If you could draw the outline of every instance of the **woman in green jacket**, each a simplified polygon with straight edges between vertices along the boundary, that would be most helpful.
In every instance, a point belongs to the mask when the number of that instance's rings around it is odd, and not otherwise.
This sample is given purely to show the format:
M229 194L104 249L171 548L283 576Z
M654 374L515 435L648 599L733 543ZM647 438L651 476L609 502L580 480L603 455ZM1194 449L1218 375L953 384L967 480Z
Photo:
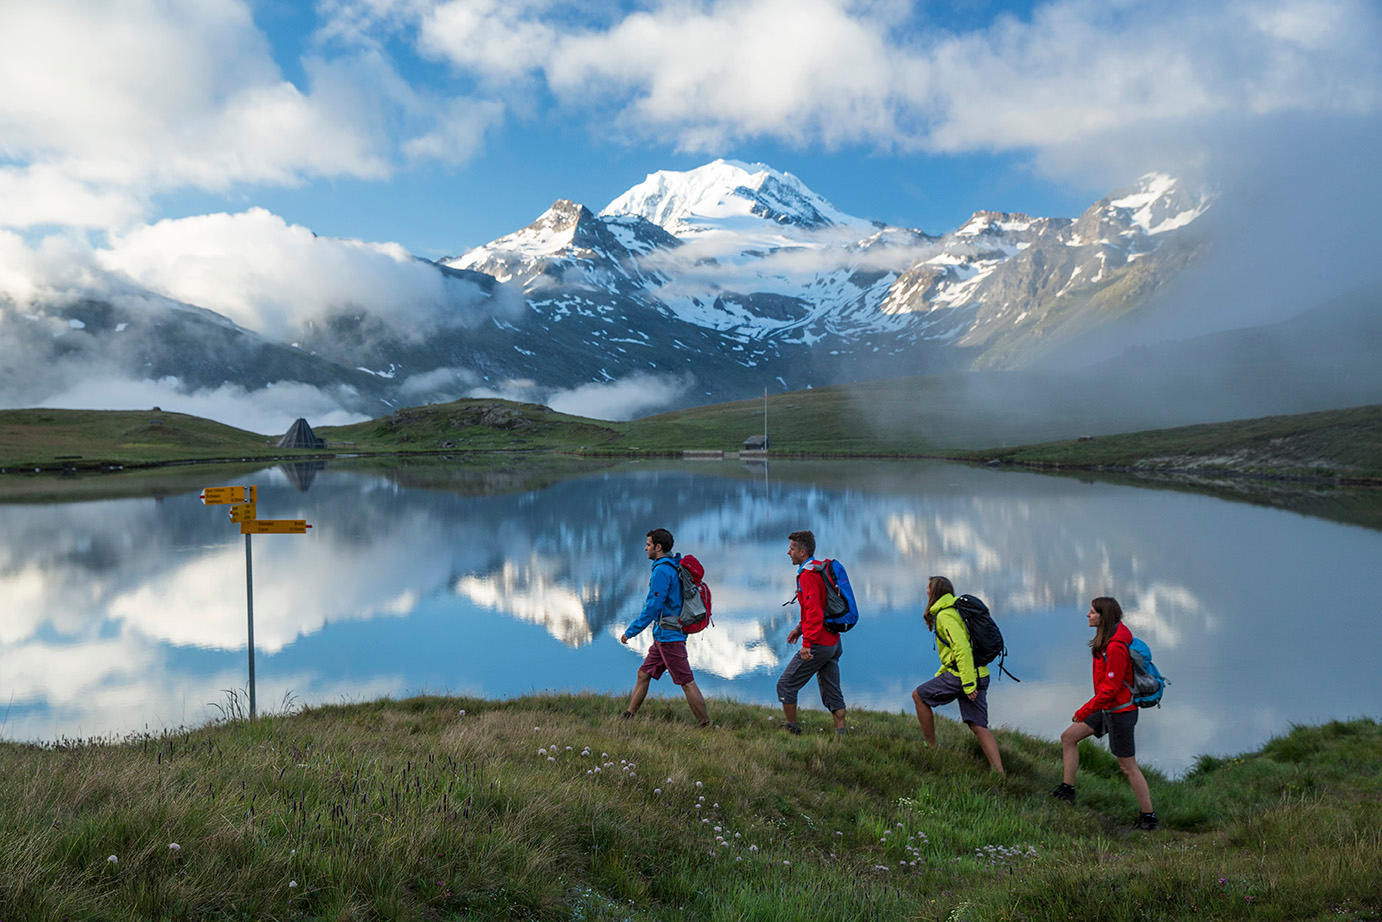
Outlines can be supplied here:
M961 616L955 607L954 586L948 578L933 575L928 581L925 619L928 629L934 632L941 665L933 678L917 687L911 694L926 745L936 746L934 707L958 700L961 718L975 735L992 770L1001 774L1004 770L995 737L989 729L986 693L989 683L989 670L984 666L976 666L969 636Z

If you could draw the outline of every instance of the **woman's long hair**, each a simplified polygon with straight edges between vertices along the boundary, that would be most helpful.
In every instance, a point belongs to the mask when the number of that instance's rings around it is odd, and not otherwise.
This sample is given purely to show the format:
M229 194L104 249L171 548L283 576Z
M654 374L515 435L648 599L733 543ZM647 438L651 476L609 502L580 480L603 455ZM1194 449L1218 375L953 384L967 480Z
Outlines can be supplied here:
M1120 604L1113 597L1097 597L1091 601L1091 608L1100 616L1094 637L1088 642L1093 656L1104 656L1107 646L1123 618L1123 614Z
M947 594L954 595L954 588L952 583L948 578L941 576L931 576L927 584L927 602L924 617L928 630L934 631L936 616L930 609L936 600Z

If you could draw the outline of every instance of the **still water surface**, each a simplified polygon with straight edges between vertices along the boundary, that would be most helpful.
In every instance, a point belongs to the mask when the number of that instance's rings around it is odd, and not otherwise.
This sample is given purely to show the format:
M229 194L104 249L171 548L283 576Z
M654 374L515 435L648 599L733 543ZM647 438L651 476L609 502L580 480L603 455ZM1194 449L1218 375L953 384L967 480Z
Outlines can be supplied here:
M1018 684L1002 678L989 692L993 721L1053 739L1090 693L1087 606L1094 595L1114 594L1172 682L1162 709L1144 712L1138 728L1139 758L1168 772L1184 771L1199 753L1240 753L1297 724L1382 713L1373 652L1382 647L1382 532L1200 495L920 462L626 463L581 471L567 462L517 458L497 471L456 467L269 469L231 477L211 471L206 484L257 483L261 518L307 518L315 527L307 535L254 538L256 660L260 708L290 697L306 704L438 692L504 697L546 690L628 691L649 633L622 647L616 638L639 609L648 585L643 533L662 524L706 564L715 599L715 626L690 641L690 660L708 698L774 704L774 683L791 649L793 570L785 555L787 532L811 527L819 538L818 555L845 559L865 616L844 640L843 681L851 705L896 711L910 708L909 690L937 668L933 645L921 619L926 577L941 573L988 601L1005 631ZM204 507L183 473L177 482L131 498L0 504L0 737L19 741L102 735L206 721L227 689L246 687L244 544L222 507ZM809 723L826 724L813 683L802 693ZM665 677L654 693L680 696Z

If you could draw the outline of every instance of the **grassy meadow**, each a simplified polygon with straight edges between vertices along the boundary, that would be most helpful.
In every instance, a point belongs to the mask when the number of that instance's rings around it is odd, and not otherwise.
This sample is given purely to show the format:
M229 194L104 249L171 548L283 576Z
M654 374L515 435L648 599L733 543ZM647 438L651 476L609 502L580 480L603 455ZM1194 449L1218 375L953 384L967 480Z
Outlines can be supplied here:
M938 377L813 389L768 397L767 405L773 457L923 457L1010 463L1050 469L1127 471L1156 475L1179 472L1200 476L1247 476L1382 483L1382 405L1035 443L1023 442L1057 424L1023 423L1023 406L972 414L973 402L947 403ZM401 410L379 419L315 430L328 444L324 451L278 449L273 438L182 414L124 411L0 410L0 470L7 472L106 470L192 460L238 460L370 455L464 455L506 451L554 451L590 456L642 457L680 454L687 449L737 450L746 436L763 432L764 401L752 400L687 409L626 422L607 422L558 413L544 406L489 399L469 399Z
M307 708L277 716L107 742L67 741L43 747L0 742L0 920L402 920L406 919L769 920L1367 919L1382 914L1382 725L1370 719L1290 730L1252 754L1201 762L1178 781L1148 773L1163 829L1151 834L1132 831L1133 799L1107 750L1086 744L1075 806L1048 797L1059 775L1058 746L1014 732L997 733L1009 775L991 776L967 730L941 719L938 749L923 750L913 717L855 710L849 736L837 740L824 713L803 712L804 735L789 737L769 709L712 700L713 729L695 730L682 700L652 698L632 722L615 719L623 700L591 694L500 700L439 697Z

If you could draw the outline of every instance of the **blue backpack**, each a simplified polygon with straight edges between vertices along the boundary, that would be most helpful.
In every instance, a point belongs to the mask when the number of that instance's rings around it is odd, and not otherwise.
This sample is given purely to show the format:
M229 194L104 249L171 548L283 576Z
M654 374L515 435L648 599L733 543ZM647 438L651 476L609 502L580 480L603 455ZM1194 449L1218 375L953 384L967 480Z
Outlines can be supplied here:
M1133 671L1133 681L1130 685L1133 703L1140 708L1159 707L1168 682L1153 662L1151 650L1142 639L1135 638L1128 644L1129 656Z
M844 565L837 560L825 559L820 571L826 586L824 625L826 629L838 634L848 631L857 624L859 612L857 603Z

